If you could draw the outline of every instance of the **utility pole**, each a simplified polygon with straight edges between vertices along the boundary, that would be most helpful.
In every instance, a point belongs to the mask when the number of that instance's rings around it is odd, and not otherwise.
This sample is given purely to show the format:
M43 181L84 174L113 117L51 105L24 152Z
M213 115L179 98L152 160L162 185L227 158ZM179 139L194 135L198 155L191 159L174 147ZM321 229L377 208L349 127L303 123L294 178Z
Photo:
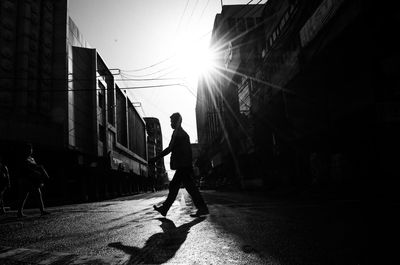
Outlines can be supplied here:
M223 6L223 0L220 0L221 4L221 10Z

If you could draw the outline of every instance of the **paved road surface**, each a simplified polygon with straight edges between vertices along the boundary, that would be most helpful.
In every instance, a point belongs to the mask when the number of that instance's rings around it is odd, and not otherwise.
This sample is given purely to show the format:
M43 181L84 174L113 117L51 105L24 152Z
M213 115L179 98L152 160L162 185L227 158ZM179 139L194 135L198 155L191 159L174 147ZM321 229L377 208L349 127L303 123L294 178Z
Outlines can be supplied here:
M192 218L188 215L194 208L187 193L183 189L165 219L152 209L152 205L163 201L167 191L144 194L107 201L50 208L52 215L40 217L37 209L27 210L28 218L17 219L14 212L10 212L0 218L0 264L190 264L355 264L364 264L363 252L365 248L367 225L362 221L360 202L348 200L330 201L288 201L277 199L270 199L254 194L205 191L204 196L209 205L211 214L205 218Z

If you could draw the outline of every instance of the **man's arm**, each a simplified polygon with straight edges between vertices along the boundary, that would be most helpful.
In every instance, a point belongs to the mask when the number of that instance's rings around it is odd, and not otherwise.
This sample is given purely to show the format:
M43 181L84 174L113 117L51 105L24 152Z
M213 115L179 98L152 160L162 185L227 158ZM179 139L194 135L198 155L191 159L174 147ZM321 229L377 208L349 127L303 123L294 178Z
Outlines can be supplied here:
M149 163L153 163L160 159L161 158L165 156L171 152L171 147L169 146L161 152L156 156L150 159L149 162Z
M153 158L149 159L149 163L154 163L161 158L165 156L171 152L173 147L175 143L175 130L174 133L173 132L172 137L168 147L166 148Z

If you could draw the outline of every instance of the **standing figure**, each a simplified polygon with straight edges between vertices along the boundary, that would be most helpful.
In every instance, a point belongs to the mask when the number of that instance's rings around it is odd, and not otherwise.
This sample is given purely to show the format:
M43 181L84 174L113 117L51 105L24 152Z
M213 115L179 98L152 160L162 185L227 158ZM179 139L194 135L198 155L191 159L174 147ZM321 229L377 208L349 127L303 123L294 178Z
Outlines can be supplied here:
M5 214L4 203L3 197L4 199L4 194L7 188L10 188L10 181L8 169L6 165L4 164L2 156L0 154L0 214Z
M171 152L170 167L171 169L176 170L174 176L169 185L169 192L167 198L161 207L154 205L154 209L164 216L165 216L176 198L182 183L190 195L198 211L190 216L195 217L199 217L208 214L209 212L208 208L203 199L198 189L194 183L191 177L193 175L192 160L192 153L189 136L181 127L182 119L181 115L179 113L175 113L170 116L172 130L174 129L171 140L168 147L161 152L161 153L148 161L152 164L157 160Z
M44 205L42 196L41 189L44 185L44 181L50 177L42 165L38 165L32 155L33 153L33 149L31 144L26 144L23 150L24 154L24 158L23 162L21 175L22 179L22 187L24 195L20 202L17 217L24 217L23 210L26 201L30 193L36 193L39 204L39 208L42 215L46 215L50 213L44 210Z

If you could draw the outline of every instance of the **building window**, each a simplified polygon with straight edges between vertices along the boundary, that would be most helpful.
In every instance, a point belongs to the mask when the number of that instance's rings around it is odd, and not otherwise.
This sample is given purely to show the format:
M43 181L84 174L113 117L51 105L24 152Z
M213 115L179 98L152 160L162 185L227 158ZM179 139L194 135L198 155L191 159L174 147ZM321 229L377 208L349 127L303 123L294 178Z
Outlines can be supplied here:
M293 12L295 8L295 5L293 4L291 4L290 7L290 13L294 13Z
M279 28L281 31L286 23L286 17L282 17L284 18L281 20L280 26L279 24Z
M114 111L115 111L114 100L114 87L113 82L109 81L111 82L107 82L107 103L108 111L107 109L108 117L108 121L111 125L115 126Z
M105 130L103 125L99 124L99 140L102 142L106 141L105 140Z
M104 108L105 104L105 97L104 92L105 94L105 88L103 84L102 85L101 81L98 81L98 104L100 108Z
M289 18L289 12L286 12L285 15L285 20L287 21Z
M127 147L128 143L127 142L127 125L126 104L126 99L124 95L119 88L116 91L116 101L117 125L116 123L117 131L117 142Z
M104 107L104 94L102 92L98 92L99 107L102 108Z
M247 116L250 112L251 103L250 98L250 93L251 83L249 79L244 79L239 89L238 93L239 99L239 103L240 113L241 113Z

